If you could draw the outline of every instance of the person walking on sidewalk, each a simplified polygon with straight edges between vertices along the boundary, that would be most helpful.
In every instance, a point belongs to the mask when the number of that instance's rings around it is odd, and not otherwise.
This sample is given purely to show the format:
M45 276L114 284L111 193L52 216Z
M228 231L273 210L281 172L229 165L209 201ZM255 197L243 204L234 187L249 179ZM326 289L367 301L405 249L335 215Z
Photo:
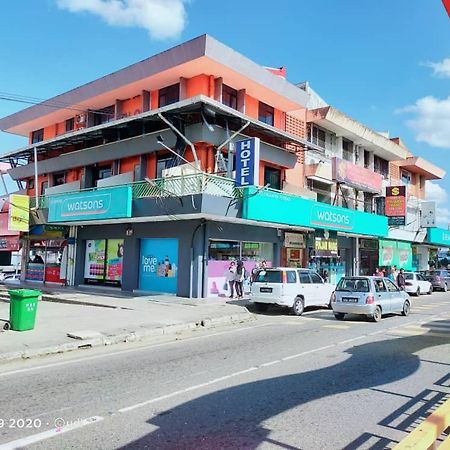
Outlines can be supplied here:
M243 298L243 284L245 276L245 270L243 261L239 260L236 267L236 272L234 280L235 280L235 287L238 300Z
M396 283L397 281L397 285L403 292L405 289L406 283L404 274L404 270L405 269L401 268L399 274L398 272Z
M230 294L229 298L234 298L235 279L236 275L236 265L235 261L231 261L228 270L226 274L226 281L228 284L230 290Z

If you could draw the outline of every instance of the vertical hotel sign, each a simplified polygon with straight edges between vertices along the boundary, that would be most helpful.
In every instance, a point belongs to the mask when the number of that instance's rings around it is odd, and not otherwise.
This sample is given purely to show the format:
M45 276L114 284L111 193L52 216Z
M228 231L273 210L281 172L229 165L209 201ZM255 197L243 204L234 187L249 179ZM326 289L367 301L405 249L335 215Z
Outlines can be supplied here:
M388 225L399 226L404 226L406 222L406 186L392 186L386 188L385 214L388 218Z
M12 231L16 231L29 232L29 222L30 200L29 196L16 194L11 194L9 197L9 208L8 229Z
M259 176L260 142L259 138L247 138L249 139L242 140L235 143L236 155L236 177L235 179L237 187L242 187L259 185Z

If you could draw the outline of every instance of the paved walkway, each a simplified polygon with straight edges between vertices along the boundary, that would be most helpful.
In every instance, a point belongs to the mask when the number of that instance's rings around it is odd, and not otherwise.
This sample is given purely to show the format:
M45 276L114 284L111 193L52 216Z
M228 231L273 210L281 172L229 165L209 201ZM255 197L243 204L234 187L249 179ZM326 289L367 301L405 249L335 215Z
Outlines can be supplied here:
M251 320L254 316L248 312L244 303L235 302L229 304L223 299L189 299L172 296L153 296L127 297L76 291L72 289L54 291L44 290L43 300L38 303L36 326L34 330L25 332L7 331L0 332L0 362L74 350L91 346L98 346L130 341L155 338L162 335L180 332L191 329L210 327L222 324ZM0 290L0 330L3 324L1 320L9 320L9 305L7 292ZM79 338L68 337L71 333Z

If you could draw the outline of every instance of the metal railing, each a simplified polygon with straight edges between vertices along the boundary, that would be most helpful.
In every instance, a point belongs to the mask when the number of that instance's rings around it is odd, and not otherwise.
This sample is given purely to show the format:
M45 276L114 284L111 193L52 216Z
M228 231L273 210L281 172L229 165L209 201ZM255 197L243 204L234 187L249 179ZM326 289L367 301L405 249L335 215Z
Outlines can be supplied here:
M99 187L84 189L77 191L46 195L38 197L38 207L41 209L48 208L50 198L56 198L70 194L81 194L85 193L96 192L121 186L132 186L132 199L171 197L179 197L189 195L204 194L232 198L237 198L242 197L242 191L236 188L234 180L220 176L202 173L193 174L169 177L123 184L105 187ZM30 208L36 208L36 198L30 197Z

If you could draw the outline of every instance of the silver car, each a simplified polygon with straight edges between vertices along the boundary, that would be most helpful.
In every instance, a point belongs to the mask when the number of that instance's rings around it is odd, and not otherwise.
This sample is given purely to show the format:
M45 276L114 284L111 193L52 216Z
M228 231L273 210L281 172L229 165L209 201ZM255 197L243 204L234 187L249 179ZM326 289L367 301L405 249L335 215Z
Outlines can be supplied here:
M405 316L409 314L411 305L411 301L409 296L406 292L399 289L390 279L380 277L359 276L361 277L343 277L339 282L334 293L332 294L331 303L336 320L343 320L346 314L358 314L367 316L376 322L380 321L383 314L392 313L400 313Z

